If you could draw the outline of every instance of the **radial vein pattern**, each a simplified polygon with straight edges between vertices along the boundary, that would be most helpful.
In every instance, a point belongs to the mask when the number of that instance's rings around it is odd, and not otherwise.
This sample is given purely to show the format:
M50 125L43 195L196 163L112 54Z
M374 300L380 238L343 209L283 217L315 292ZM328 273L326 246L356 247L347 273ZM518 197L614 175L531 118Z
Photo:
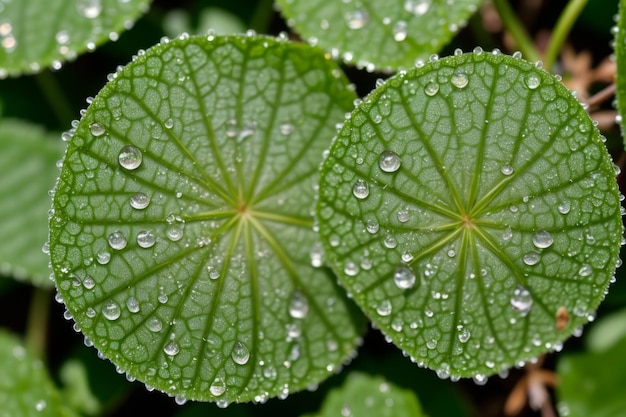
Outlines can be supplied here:
M437 370L440 376L473 377L482 383L486 376L560 346L563 340L593 315L614 272L622 233L619 200L613 166L596 129L579 102L553 77L522 59L480 52L439 60L395 77L369 95L345 123L322 168L318 211L322 241L332 265L355 299L384 333L418 363Z
M314 187L321 155L334 131L334 121L348 111L355 96L335 66L319 50L262 37L212 37L174 40L154 47L118 73L91 104L69 146L54 200L55 215L51 220L51 255L58 288L78 324L94 345L122 369L147 384L183 399L212 400L223 406L233 401L261 401L318 383L354 352L361 323L328 272L321 268L311 214Z

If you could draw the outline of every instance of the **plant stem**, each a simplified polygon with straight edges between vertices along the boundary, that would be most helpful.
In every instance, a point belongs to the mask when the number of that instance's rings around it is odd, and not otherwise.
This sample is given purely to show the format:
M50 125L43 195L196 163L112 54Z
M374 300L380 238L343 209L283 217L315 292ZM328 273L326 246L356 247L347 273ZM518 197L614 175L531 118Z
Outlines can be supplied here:
M25 334L25 343L32 353L43 359L45 356L48 319L50 307L51 291L48 289L34 288L33 294L30 305Z
M564 11L561 14L553 31L552 36L547 48L544 59L545 68L550 71L554 65L557 57L561 49L563 44L569 33L574 23L586 5L588 0L570 0Z
M529 35L515 14L508 1L509 0L493 0L493 4L498 12L504 26L514 39L519 49L528 60L535 61L540 60L540 55Z
M49 70L45 70L35 75L35 78L55 115L59 121L61 126L68 126L73 118L73 112L54 76Z

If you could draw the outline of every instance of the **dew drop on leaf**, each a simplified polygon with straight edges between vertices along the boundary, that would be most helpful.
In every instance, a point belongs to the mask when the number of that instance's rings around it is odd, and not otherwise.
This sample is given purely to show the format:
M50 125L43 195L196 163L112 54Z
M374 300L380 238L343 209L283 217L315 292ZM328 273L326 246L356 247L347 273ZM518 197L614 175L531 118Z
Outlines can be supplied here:
M223 395L226 390L226 386L224 381L223 379L219 377L214 380L209 389L210 393L214 396L218 397L222 395Z
M124 235L119 231L115 231L109 235L108 240L109 246L113 249L117 250L121 250L125 248L127 245L127 241Z
M390 315L392 310L392 306L389 300L384 300L378 305L376 309L377 313L381 316L386 316Z
M248 361L250 356L247 347L242 342L238 341L235 344L231 353L232 358L234 362L240 365L245 365Z
M415 284L416 280L416 276L409 267L402 265L396 268L394 274L394 282L396 286L400 289L404 290L412 288Z
M360 29L364 27L369 23L370 19L369 15L366 11L360 10L356 10L351 12L346 13L345 18L347 24L350 29Z
M139 210L147 208L150 202L150 198L145 194L140 192L135 194L130 198L130 203L131 207L132 207Z
M158 332L162 330L162 323L159 319L155 317L151 317L151 318L147 320L146 325L150 331L154 332Z
M344 273L349 276L354 276L358 274L358 268L356 264L355 263L351 261L346 261L344 269Z
M102 313L105 318L112 321L119 318L121 314L121 310L119 305L113 300L107 300L103 305L102 309Z
M174 356L178 354L180 350L179 346L174 340L170 340L168 343L167 342L163 348L163 349L166 354L170 356Z
M532 239L533 243L536 247L540 249L544 249L550 247L553 243L553 239L550 233L544 230L541 230L534 235Z
M386 248L391 249L395 248L397 246L397 242L395 238L391 235L390 234L384 237L383 243Z
M300 290L295 290L292 295L289 306L289 313L291 317L298 319L302 319L306 317L308 313L309 307L308 299L304 293Z
M432 0L406 0L404 4L404 9L409 12L417 16L424 15L429 10Z
M393 37L395 41L399 42L404 41L407 37L407 23L404 21L400 20L395 24L392 33L393 31Z
M468 77L465 73L460 71L456 71L452 76L451 78L451 82L455 87L459 88L463 88L467 86L469 81Z
M469 340L471 336L471 332L466 328L462 326L458 326L457 328L458 332L458 338L461 343L465 343Z
M373 220L368 220L366 224L366 231L367 229L368 233L373 234L377 233L379 229L379 225L377 221Z
M525 264L530 266L535 265L539 262L541 258L539 253L535 251L530 251L523 256L523 261Z
M532 306L533 302L532 296L528 290L524 287L522 285L518 285L515 289L512 296L510 300L511 305L515 311L517 311L524 315L529 311Z
M148 230L143 230L145 231L140 231L137 236L137 243L140 247L144 248L148 248L152 247L155 243L156 242L156 238L153 232Z
M429 82L425 85L424 90L425 94L432 97L433 96L439 91L439 86L440 85L435 82L431 81L432 82Z
M90 130L92 134L92 135L98 137L103 135L106 131L104 127L100 124L96 122L90 125Z
M353 195L357 198L361 199L365 199L369 194L369 186L364 180L360 179L354 183L352 191L353 191Z
M410 214L408 210L404 209L398 211L397 216L399 222L404 223L408 221L410 217Z
M76 8L79 13L86 18L91 19L95 19L99 17L102 11L102 7L101 0L78 0L76 4Z
M134 297L132 296L127 299L126 303L128 310L132 313L136 313L140 311L140 306L138 300Z
M524 81L526 85L529 89L535 89L540 85L541 81L538 75L533 73L532 73L525 76Z
M85 289L93 289L95 286L95 280L90 276L86 276L83 280L82 282Z
M592 271L592 267L588 264L585 264L579 269L578 274L582 277L586 277L591 275Z
M504 175L508 176L512 174L513 174L514 171L510 164L504 164L501 168L501 173Z
M120 166L128 170L135 170L141 165L142 161L142 154L140 150L134 146L128 145L123 147L119 154L118 158Z
M389 150L386 150L381 153L379 160L379 166L382 171L389 173L396 172L400 168L401 164L401 160L399 156L394 152Z

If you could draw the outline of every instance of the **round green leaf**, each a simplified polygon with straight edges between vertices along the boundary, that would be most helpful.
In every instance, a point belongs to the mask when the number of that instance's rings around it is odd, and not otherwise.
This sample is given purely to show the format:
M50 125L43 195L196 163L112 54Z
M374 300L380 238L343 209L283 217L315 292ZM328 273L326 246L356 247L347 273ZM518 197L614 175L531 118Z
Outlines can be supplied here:
M94 50L96 46L108 40L117 40L120 31L131 28L135 19L148 8L149 0L76 0L69 2L62 0L47 0L44 7L39 0L15 0L0 2L0 79L8 76L37 72L42 68L50 66L54 69L60 69L63 62L73 59L82 52Z
M57 136L46 133L37 126L15 120L0 119L0 195L0 237L0 273L22 280L28 280L37 286L50 287L54 285L49 278L48 256L42 252L42 245L46 241L48 230L46 213L50 207L49 193L59 172L54 163L62 157L62 143Z
M316 49L264 37L183 38L156 45L121 71L92 101L70 142L54 200L55 213L50 223L51 257L58 289L77 323L97 348L128 374L179 399L212 400L223 406L233 401L260 401L319 383L354 352L362 322L354 313L329 269L317 268L319 244L312 228L313 195L323 152L335 131L335 124L352 106L354 93L335 64Z
M3 330L0 330L0 374L0 417L69 417L75 415L62 404L60 395L49 375L43 362L32 355L16 337Z
M418 60L424 60L432 54L440 51L479 6L482 0L457 0L453 3L436 0L368 0L346 1L302 0L277 0L282 12L294 29L311 43L318 45L349 63L372 70L379 68L390 70L400 68L409 68Z
M371 376L363 373L353 372L347 378L342 387L335 389L328 394L320 411L314 416L323 417L350 416L404 417L420 417L424 416L417 398L412 391L401 388L379 376Z
M331 264L358 304L390 339L421 365L437 370L441 377L473 377L483 383L484 377L558 347L594 313L615 270L622 232L619 197L612 162L592 121L571 93L551 75L518 58L483 52L440 59L398 75L378 88L355 109L334 142L323 165L317 210L321 239Z

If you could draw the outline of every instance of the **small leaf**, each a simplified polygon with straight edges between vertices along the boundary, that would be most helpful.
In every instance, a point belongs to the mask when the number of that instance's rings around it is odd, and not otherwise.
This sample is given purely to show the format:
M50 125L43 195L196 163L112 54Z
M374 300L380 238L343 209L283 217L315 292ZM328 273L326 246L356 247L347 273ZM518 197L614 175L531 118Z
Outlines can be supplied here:
M5 417L19 416L24 417L70 417L76 415L61 404L60 395L50 377L43 362L32 355L17 338L3 330L0 330L0 374L0 401L1 407L0 416Z
M131 28L135 19L148 8L149 0L76 0L69 2L62 0L47 0L44 8L39 0L15 0L0 2L0 79L25 73L34 73L50 65L54 69L60 69L63 62L74 59L82 52L94 50L96 46L108 40L117 40L120 31Z
M615 271L622 232L619 197L613 165L598 133L586 112L568 90L552 76L528 62L499 54L484 53L453 56L398 75L379 87L355 109L334 142L323 166L317 210L321 239L333 269L377 327L417 362L437 371L440 377L473 377L482 384L487 376L556 348L595 312Z
M588 351L593 352L602 352L612 347L620 340L626 337L626 309L622 309L622 310L603 316L601 320L594 324L594 326L590 328L585 337L585 344Z
M559 359L557 366L559 381L557 388L558 408L561 416L576 417L592 416L597 417L626 417L626 398L624 394L624 387L626 383L626 369L623 358L626 350L626 338L622 338L607 350L600 352L562 355Z
M378 376L372 376L362 373L354 372L349 375L341 388L335 389L329 393L324 402L319 413L315 414L316 417L355 416L402 417L419 417L424 416L417 398L413 392L399 387Z
M50 199L48 192L52 189L58 170L54 165L62 156L62 144L57 136L44 133L40 128L28 123L5 119L0 119L0 201L0 247L0 273L22 280L28 280L37 286L49 287L53 285L49 278L48 257L42 251L42 246L47 239L48 230L46 213L50 207Z
M55 216L51 221L51 257L58 289L81 329L105 355L129 375L178 398L217 401L220 407L234 401L258 401L302 389L324 379L354 352L363 319L357 315L328 269L312 266L312 254L317 260L319 244L312 228L313 191L323 153L335 131L335 124L352 106L355 95L336 65L316 49L263 37L210 37L173 40L152 48L121 71L91 103L69 145L54 202Z
M452 4L438 0L364 0L356 2L313 0L278 0L282 13L302 37L334 54L341 55L343 60L371 70L378 68L396 69L412 67L417 60L426 60L431 54L438 53L451 39L458 30L477 9L483 0L457 0Z

